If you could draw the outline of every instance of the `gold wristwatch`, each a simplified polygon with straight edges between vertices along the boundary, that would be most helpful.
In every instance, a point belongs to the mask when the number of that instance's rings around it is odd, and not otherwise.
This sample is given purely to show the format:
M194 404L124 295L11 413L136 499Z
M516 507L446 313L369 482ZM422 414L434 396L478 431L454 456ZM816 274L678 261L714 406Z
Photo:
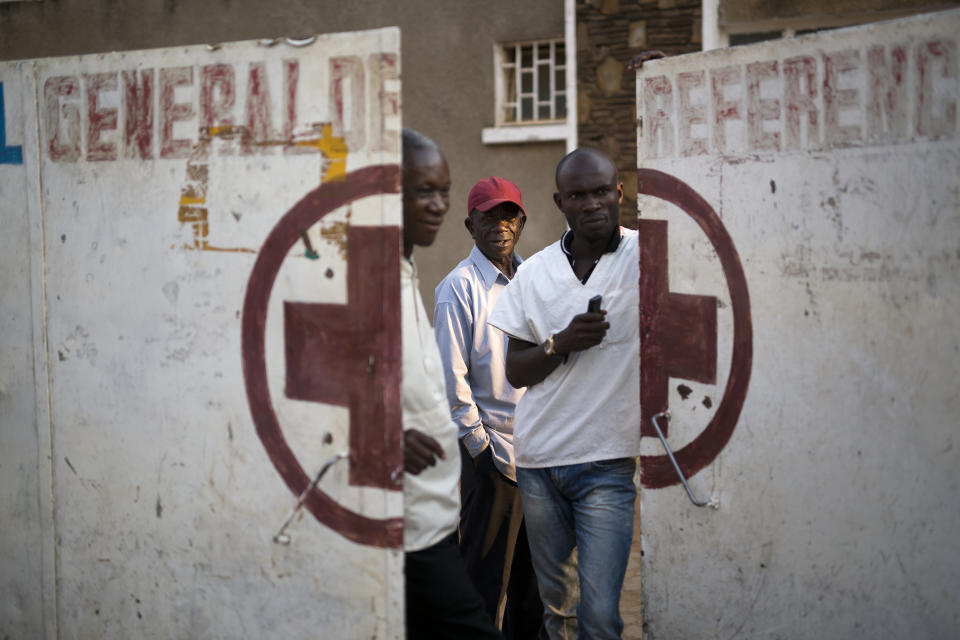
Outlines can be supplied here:
M555 337L552 333L548 338L543 345L544 352L549 356L560 356L556 351L555 344Z

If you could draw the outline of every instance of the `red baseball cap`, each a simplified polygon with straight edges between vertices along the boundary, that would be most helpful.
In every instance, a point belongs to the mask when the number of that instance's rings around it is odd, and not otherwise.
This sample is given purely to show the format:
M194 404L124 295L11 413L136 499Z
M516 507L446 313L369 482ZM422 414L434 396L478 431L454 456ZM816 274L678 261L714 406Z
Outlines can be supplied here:
M475 210L486 212L500 204L507 202L516 204L524 215L526 215L522 202L522 198L520 190L512 181L493 176L477 182L470 191L468 197L468 212Z

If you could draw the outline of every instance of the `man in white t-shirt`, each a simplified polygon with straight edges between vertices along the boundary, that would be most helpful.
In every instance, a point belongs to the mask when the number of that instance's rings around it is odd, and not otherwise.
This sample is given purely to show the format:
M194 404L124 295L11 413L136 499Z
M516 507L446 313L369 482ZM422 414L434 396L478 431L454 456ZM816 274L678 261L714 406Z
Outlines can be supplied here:
M502 638L485 611L484 602L471 583L458 549L456 533L460 505L458 487L461 466L458 445L458 428L452 421L445 391L445 382L440 355L417 285L416 267L412 257L414 247L432 245L449 205L450 176L446 160L435 142L415 131L403 129L403 257L401 261L402 382L404 446L404 524L406 627L408 640L459 639L493 640Z
M604 153L591 149L579 149L565 156L557 166L555 202L570 226L561 239L523 262L487 321L509 335L506 373L511 385L528 388L515 410L514 435L517 476L540 593L545 607L544 621L551 638L621 638L623 624L619 612L619 600L633 534L636 459L640 455L638 242L636 232L619 226L619 204L623 197L615 166ZM601 295L601 310L587 312L589 300Z

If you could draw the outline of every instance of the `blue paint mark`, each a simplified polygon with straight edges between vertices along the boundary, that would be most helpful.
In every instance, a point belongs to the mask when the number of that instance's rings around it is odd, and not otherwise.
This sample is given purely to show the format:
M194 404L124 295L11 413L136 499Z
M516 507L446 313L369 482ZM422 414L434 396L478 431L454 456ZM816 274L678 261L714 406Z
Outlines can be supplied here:
M22 146L6 146L5 110L3 88L3 83L0 81L0 164L11 164L18 165L23 164L22 153Z

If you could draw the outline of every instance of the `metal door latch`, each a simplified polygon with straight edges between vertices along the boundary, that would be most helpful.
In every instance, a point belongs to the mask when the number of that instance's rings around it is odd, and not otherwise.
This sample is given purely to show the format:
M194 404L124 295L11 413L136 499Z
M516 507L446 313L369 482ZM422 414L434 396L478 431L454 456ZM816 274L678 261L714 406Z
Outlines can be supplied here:
M697 500L688 484L687 480L674 456L658 423L658 419L662 417L669 420L671 416L668 410L654 415L651 421L663 446L664 447L673 466L689 498L693 504L699 507L710 506L715 509L719 507L719 502L714 496L707 500Z
M286 529L301 508L307 496L318 484L321 479L332 466L340 460L348 457L348 453L338 453L326 461L322 466L312 481L299 496L296 504L285 519L277 533L272 538L273 542L284 545L289 545L291 540L290 536L284 533Z

